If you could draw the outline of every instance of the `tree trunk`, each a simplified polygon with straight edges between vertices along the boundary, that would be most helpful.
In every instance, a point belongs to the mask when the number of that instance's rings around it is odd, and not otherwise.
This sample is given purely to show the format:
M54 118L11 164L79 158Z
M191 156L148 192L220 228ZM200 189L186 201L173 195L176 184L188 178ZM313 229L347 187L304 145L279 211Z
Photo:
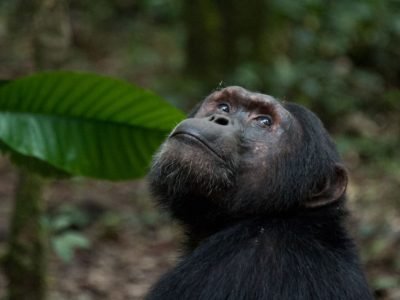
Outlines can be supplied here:
M47 244L46 229L43 224L44 210L44 204L41 194L43 184L41 178L37 175L25 170L20 170L15 198L15 205L11 221L11 229L7 254L4 261L5 273L8 284L8 300L46 300L47 288L46 282ZM35 0L30 4L32 9L30 13L35 17L31 20L33 39L33 62L37 71L52 69L58 68L63 62L67 55L71 38L71 30L66 2L65 0ZM26 0L20 0L15 18L19 18L18 9L23 14Z
M46 287L46 279L45 275L46 265L46 249L47 242L43 220L44 205L41 197L42 187L42 179L37 175L25 170L19 170L19 181L16 187L14 209L11 221L8 250L4 264L6 276L8 280L8 300L41 300L45 299Z
M263 44L265 36L267 13L267 7L264 0L255 0L250 2L246 2L239 0L224 1L220 0L193 0L184 2L184 16L186 32L186 73L196 79L201 81L207 88L214 88L222 81L227 80L235 69L243 63L250 62L261 64L265 62L265 54L263 48Z
M186 43L186 73L191 76L205 83L210 83L216 85L221 79L222 70L221 68L222 64L221 60L222 56L221 17L214 0L192 0L184 2L184 18L187 32Z

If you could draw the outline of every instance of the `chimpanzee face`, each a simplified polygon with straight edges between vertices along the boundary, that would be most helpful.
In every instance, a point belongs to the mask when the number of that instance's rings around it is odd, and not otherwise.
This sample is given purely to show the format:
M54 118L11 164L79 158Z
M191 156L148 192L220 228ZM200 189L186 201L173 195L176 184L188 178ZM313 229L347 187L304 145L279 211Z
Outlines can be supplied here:
M200 169L205 165L212 164L203 172L218 172L218 166L224 167L234 166L232 172L236 175L235 179L240 181L245 180L248 185L261 184L258 180L266 178L267 174L273 170L274 157L290 152L289 144L293 149L294 144L293 140L289 143L289 139L302 135L299 126L292 126L297 120L274 98L266 95L250 92L240 87L230 87L213 93L207 97L195 114L193 119L187 119L177 126L171 135L171 139L190 141L189 146L186 150L191 157L195 157ZM209 151L203 155L199 155L200 151ZM223 162L229 162L227 166ZM213 178L206 174L207 178Z
M261 163L253 156L262 157L269 156L285 150L280 148L279 145L286 138L292 124L296 121L292 116L278 101L271 97L266 95L256 93L252 93L240 87L230 87L213 93L207 97L194 116L194 118L202 122L201 130L206 130L207 134L203 134L207 144L212 148L214 144L218 148L222 148L218 152L222 155L227 152L225 156L230 157L232 150L236 150L245 156L241 156L242 163L257 164ZM172 137L181 134L185 135L185 129L181 129L185 122L189 122L193 121L189 119L178 126L172 134ZM221 137L214 132L224 133ZM222 144L215 143L220 138Z
M236 190L238 185L245 183L248 187L264 184L269 172L273 176L275 165L274 158L289 152L294 142L288 140L301 136L301 132L298 126L293 126L297 120L276 100L270 96L250 92L240 87L229 87L213 93L205 99L193 117L183 121L174 129L158 154L155 165L162 168L164 176L170 178L171 189L185 189L182 184L194 192L210 197Z
M217 202L223 209L238 212L256 213L272 207L284 208L304 197L304 192L300 195L300 186L306 181L307 194L312 186L308 183L314 180L307 166L302 166L314 153L307 153L308 145L304 137L304 128L297 118L281 103L272 97L257 93L250 92L240 87L233 86L214 92L205 99L191 117L178 124L156 155L151 173L152 185L167 202L194 196L201 201ZM319 120L315 117L313 126L321 127ZM305 114L313 114L304 109ZM286 203L280 203L279 197ZM317 188L322 188L323 182ZM285 198L294 198L289 201Z

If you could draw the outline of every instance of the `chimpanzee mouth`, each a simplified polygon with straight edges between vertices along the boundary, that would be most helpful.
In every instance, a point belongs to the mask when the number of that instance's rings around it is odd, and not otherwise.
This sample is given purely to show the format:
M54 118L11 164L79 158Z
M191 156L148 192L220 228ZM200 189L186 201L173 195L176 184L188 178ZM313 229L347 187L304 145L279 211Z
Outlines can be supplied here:
M214 149L203 139L199 136L193 133L184 131L176 131L169 137L172 138L181 138L186 141L188 141L192 144L194 144L199 145L206 149L219 159L224 161L224 160L218 152Z

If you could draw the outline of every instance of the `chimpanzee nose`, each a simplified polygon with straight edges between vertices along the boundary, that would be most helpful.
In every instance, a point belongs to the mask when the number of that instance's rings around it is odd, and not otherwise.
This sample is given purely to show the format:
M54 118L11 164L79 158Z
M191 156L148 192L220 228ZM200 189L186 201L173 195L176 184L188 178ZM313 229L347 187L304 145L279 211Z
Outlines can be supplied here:
M215 122L214 123L225 126L229 124L230 122L230 121L227 117L219 115L215 115L211 116L208 120L211 122Z

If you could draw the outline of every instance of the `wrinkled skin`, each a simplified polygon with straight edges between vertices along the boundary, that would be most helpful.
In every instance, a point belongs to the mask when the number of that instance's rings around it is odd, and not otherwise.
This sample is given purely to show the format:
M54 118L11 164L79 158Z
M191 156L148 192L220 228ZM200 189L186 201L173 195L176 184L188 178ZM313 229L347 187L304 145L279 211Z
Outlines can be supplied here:
M187 119L180 123L171 133L155 157L149 177L154 196L185 228L187 235L185 255L177 267L165 275L152 289L147 299L199 299L203 300L246 299L372 299L359 265L355 248L342 225L345 214L344 207L347 173L342 165L334 144L318 118L304 107L290 103L282 103L269 96L248 91L240 87L229 87L213 93L204 100Z

